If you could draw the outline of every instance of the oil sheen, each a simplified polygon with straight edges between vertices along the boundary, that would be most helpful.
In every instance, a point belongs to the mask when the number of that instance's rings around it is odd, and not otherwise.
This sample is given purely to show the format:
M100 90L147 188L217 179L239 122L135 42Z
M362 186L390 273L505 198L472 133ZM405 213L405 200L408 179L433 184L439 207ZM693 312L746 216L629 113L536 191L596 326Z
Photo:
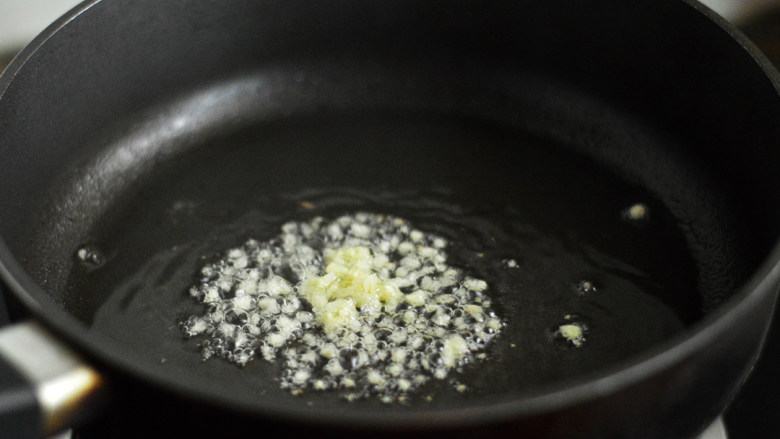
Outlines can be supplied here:
M700 316L701 302L696 283L697 270L679 222L653 194L626 181L585 156L539 139L488 123L448 116L383 114L298 118L213 139L157 169L105 215L85 241L105 258L99 267L85 267L74 250L67 308L93 327L155 367L225 388L238 395L277 393L283 398L307 398L311 402L352 399L415 405L505 395L594 374L637 356L675 336ZM327 275L347 271L343 287L330 291ZM362 297L357 284L370 286L376 297ZM222 320L207 317L223 311ZM410 285L397 282L414 276Z
M190 296L208 307L205 313L188 318L182 325L186 336L200 338L204 359L218 356L242 366L259 355L268 362L282 361L284 367L280 385L295 395L308 391L339 390L347 401L374 395L385 403L406 401L410 393L432 379L444 380L471 363L487 358L484 351L489 342L500 333L503 324L492 309L487 283L447 264L446 239L419 230L402 218L361 212L329 220L317 216L309 221L285 223L276 237L263 243L251 239L242 246L227 251L224 257L201 269L202 280L190 289ZM467 386L458 383L456 390L463 392Z

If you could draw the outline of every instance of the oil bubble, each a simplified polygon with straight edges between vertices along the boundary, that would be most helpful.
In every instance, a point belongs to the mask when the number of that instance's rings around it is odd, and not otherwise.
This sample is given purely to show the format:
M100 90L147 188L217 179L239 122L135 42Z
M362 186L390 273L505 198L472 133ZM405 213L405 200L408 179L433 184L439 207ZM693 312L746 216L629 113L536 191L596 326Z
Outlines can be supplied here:
M578 295L583 296L591 294L598 292L596 286L592 281L586 280L581 280L576 286L576 291Z
M95 269L100 267L105 264L106 259L102 251L93 245L85 244L76 251L76 258L80 263L89 269Z
M640 203L636 203L623 210L622 215L623 218L630 221L638 222L647 220L649 216L649 210L646 204Z
M280 387L298 396L306 390L338 390L346 401L374 397L385 403L406 401L408 394L432 379L444 379L451 373L460 373L462 366L487 358L482 352L505 324L490 307L488 283L447 264L446 239L413 228L400 218L362 212L328 221L318 216L309 221L284 223L278 237L262 242L250 239L243 246L227 250L220 259L202 268L200 283L190 287L190 297L208 306L206 313L191 317L182 329L187 337L202 337L211 342L201 344L203 358L220 357L243 367L256 356L271 362L283 359ZM386 300L382 306L364 300L360 293L341 298L342 290L333 292L333 296L308 294L326 281L328 271L368 274L375 284L397 287L399 300ZM327 321L337 321L338 325L325 326Z

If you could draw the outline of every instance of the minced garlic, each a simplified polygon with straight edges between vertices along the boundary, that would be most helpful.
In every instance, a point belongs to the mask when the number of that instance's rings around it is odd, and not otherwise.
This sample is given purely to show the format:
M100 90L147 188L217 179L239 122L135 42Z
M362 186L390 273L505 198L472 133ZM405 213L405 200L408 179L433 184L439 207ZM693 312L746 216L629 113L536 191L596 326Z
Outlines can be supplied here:
M443 380L470 363L488 358L484 351L487 345L503 328L504 323L490 307L488 283L447 265L446 239L413 228L405 220L384 215L358 213L327 221L319 216L305 222L289 222L281 226L281 235L266 242L250 240L241 247L228 250L224 258L203 268L201 282L189 290L192 297L209 307L204 314L191 317L182 324L186 335L204 337L201 346L204 360L214 355L243 366L256 357L283 364L280 386L298 396L308 389L316 391L339 390L347 401L376 396L382 402L407 401L408 394L432 379Z
M572 343L575 347L579 347L585 342L583 329L578 323L568 324L560 325L558 330L562 337Z
M355 328L358 323L358 313L362 312L377 316L383 309L394 310L402 299L403 295L398 287L381 279L374 269L374 259L369 249L365 247L339 248L326 256L325 275L302 282L300 290L303 297L309 301L316 316L326 331L333 331L344 327ZM353 226L352 229L363 230Z

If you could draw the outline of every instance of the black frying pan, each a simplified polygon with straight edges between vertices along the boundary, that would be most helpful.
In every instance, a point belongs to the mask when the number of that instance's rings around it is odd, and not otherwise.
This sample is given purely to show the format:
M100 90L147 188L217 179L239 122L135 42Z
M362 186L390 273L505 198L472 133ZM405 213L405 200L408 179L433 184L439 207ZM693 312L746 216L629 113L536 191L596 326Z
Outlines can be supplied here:
M328 431L527 434L542 437L686 437L702 429L726 406L757 356L772 313L778 283L779 184L774 174L780 159L780 102L776 94L777 72L738 35L700 7L677 1L588 5L577 2L490 4L419 2L321 4L313 2L101 2L85 3L52 27L19 56L3 77L0 113L2 275L18 302L111 378L116 389L145 395L204 433L240 426L277 425L334 429ZM370 399L347 404L334 393L310 393L298 398L278 388L278 368L259 359L242 369L221 360L202 362L196 340L184 340L177 324L199 307L185 294L203 264L249 238L269 239L284 221L364 210L395 214L453 240L452 261L490 280L497 309L509 324L490 349L491 359L462 372L472 390L461 395L445 382L434 382L408 404L386 405ZM574 314L590 327L587 344L576 350L553 335L565 314ZM630 221L621 213L634 203L645 203L651 215L646 221ZM585 278L599 286L598 295L578 296L573 286ZM85 265L75 255L85 247L98 255ZM519 270L502 270L501 259L516 258Z

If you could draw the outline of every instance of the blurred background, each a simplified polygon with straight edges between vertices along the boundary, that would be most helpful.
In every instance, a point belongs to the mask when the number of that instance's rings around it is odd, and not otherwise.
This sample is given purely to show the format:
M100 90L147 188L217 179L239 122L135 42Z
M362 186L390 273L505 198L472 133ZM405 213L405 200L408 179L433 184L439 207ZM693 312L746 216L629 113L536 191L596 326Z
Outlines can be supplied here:
M0 52L8 52L23 46L55 19L81 1L75 0L0 0ZM780 0L703 0L702 2L729 20L740 25L748 23L771 12L780 9Z
M0 0L0 70L4 67L14 55L50 23L81 1L75 0ZM780 58L780 0L703 0L702 2L733 23L739 25L776 63Z
M50 23L81 1L74 0L0 0L0 49L10 50L14 47L22 47Z

